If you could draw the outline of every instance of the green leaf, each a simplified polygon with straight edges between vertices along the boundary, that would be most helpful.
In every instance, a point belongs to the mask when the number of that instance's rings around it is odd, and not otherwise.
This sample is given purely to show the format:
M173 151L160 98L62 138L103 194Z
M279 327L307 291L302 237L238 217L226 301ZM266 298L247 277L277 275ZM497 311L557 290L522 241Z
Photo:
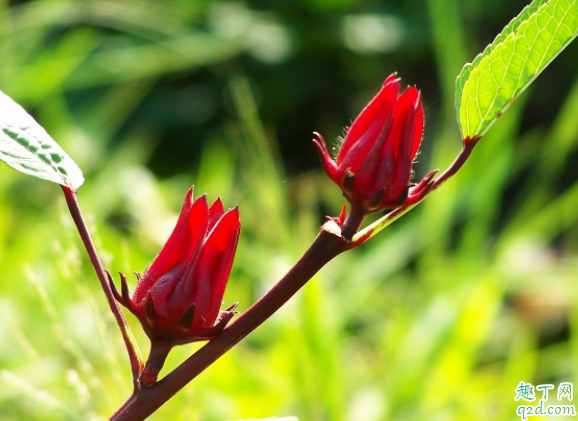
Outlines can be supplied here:
M67 186L74 190L78 189L85 181L81 170L62 148L49 135L24 109L8 96L0 91L0 159L11 167L19 171L32 176Z
M507 25L489 46L470 63L465 65L456 81L456 110L463 139L484 135L494 122L533 81L562 50L578 35L578 0L535 0Z

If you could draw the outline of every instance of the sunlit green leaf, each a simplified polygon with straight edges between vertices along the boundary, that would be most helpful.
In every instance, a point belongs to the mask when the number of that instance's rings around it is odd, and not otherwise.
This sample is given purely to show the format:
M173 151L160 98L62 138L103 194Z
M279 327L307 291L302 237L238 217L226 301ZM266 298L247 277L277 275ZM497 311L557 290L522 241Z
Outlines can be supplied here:
M12 168L29 175L42 179L50 181L76 189L80 187L84 181L83 173L78 166L45 130L19 105L9 97L0 91L0 159Z
M463 138L483 135L517 97L578 34L578 0L535 0L510 22L489 46L470 63L465 65L456 82L456 108Z

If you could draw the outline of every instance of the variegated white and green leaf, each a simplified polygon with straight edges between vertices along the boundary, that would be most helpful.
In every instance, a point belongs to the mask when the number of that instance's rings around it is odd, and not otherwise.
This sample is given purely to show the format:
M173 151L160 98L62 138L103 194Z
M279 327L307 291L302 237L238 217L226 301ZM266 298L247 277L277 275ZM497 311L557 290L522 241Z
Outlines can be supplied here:
M42 179L70 187L76 191L85 181L82 172L78 166L51 136L18 104L11 98L0 91L0 159L9 166L23 173Z

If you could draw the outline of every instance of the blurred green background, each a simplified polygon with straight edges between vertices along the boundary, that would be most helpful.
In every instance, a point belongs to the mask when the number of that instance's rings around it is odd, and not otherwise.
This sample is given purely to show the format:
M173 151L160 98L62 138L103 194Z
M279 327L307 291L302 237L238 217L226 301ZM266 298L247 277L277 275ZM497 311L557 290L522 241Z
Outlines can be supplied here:
M422 90L426 116L426 130L416 176L448 165L461 147L453 110L454 80L465 61L470 61L528 1L520 0L412 0L394 1L326 0L246 1L18 1L0 0L0 88L29 110L82 167L88 180L78 195L107 269L140 272L151 262L171 230L187 189L194 183L197 194L206 192L212 201L220 194L228 208L240 204L243 232L225 303L239 302L243 311L289 268L314 237L324 216L338 214L344 199L322 172L310 138L315 129L332 143L393 71ZM303 421L460 420L515 420L515 388L520 381L536 384L578 380L578 236L578 43L572 44L484 137L463 171L418 208L362 247L334 260L278 314L176 396L149 419L222 421L292 415ZM124 401L131 391L129 367L119 334L68 215L58 187L0 166L0 420L104 420ZM193 352L197 345L187 345L171 353L165 373ZM128 315L144 351L148 344L135 319Z

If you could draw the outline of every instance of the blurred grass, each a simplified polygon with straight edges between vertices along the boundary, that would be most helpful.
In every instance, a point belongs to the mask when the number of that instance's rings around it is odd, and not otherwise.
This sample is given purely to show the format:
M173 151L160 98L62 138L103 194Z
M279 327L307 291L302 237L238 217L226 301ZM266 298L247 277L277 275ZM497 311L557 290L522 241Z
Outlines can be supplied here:
M453 108L454 76L525 3L521 2L436 0L399 2L394 6L357 1L281 2L277 8L237 2L57 1L0 2L0 88L28 108L84 169L88 180L79 196L106 267L128 273L146 268L170 232L182 199L189 185L215 199L220 194L227 206L240 205L244 230L225 302L240 301L244 310L287 270L315 235L324 214L338 214L343 198L320 171L309 138L313 129L336 138L392 70L422 89L426 106L427 128L417 174L448 165L460 148ZM578 274L578 176L576 166L578 88L576 46L570 47L485 137L462 172L421 206L367 245L332 262L286 307L162 408L151 420L226 420L294 416L303 421L458 420L515 420L515 387L521 381L537 384L576 380L578 365L578 297L573 284ZM122 344L56 186L27 178L2 166L0 180L0 420L105 420L123 401L130 391L129 370ZM189 355L196 345L177 348L167 363L167 371ZM147 342L133 317L129 319L143 348Z

